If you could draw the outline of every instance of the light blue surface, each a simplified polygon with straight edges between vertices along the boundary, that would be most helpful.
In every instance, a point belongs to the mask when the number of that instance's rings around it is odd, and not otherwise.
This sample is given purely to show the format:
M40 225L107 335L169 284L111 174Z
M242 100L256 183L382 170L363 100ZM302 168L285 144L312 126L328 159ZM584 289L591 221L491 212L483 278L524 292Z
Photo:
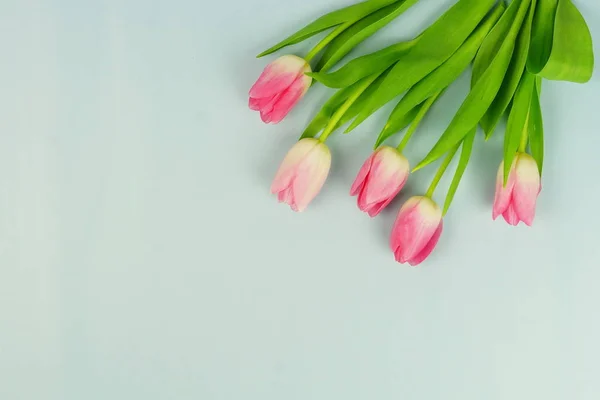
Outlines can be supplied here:
M547 143L547 162L535 226L513 228L490 218L495 175L501 156L501 136L486 144L478 137L474 157L445 222L445 233L431 258L419 270L396 264L386 244L398 202L374 221L358 211L348 189L386 115L380 112L351 136L332 135L333 168L325 189L304 215L294 214L268 193L270 181L283 156L329 92L318 85L280 126L265 126L246 106L248 89L269 59L256 60L253 55L311 19L352 0L147 1L137 0L94 1L6 0L0 1L0 366L0 400L200 399L205 400L409 399L414 400L597 400L600 396L600 366L598 203L600 73L589 84L547 83L542 94ZM353 54L365 53L416 34L454 1L423 1ZM469 76L464 76L434 109L408 149L411 163L423 156L450 119L467 90ZM600 4L595 0L576 0L590 26L600 55ZM406 194L423 193L433 173L430 168L413 177ZM294 48L302 52L316 41Z

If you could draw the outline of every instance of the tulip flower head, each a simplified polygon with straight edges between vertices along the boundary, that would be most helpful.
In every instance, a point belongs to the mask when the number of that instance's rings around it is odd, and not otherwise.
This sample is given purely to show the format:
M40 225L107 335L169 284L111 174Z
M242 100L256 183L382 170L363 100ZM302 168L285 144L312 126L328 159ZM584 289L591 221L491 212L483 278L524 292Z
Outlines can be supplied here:
M287 154L282 163L275 177L271 187L271 192L278 195L279 201L287 203L295 211L302 212L319 192L326 180L331 164L331 154L329 148L323 143L317 139L309 138L305 138L296 143Z
M538 166L533 157L525 153L519 153L514 159L505 187L503 184L504 172L504 162L500 166L497 177L495 200L493 207L493 217L494 221L501 214L508 224L515 226L522 221L530 227L534 221L537 198L541 189L541 181Z
M442 212L438 206L431 198L422 196L416 196L409 199L401 208L399 212L393 228L390 240L391 249L394 252L396 261L403 263L408 263L412 266L416 266L425 260L431 253L435 247L441 235L443 227Z
M287 55L279 58L267 66L249 92L249 108L258 112L259 110L262 121L266 123L278 123L285 117L304 95L311 85L312 79L304 74L311 71L310 65L302 58L292 55Z
M401 190L407 181L409 174L409 162L399 151L394 148L387 146L383 146L374 152L365 162L361 168L351 188L350 194L357 197L358 208L362 211L367 212L369 216L374 217L380 213L396 196Z

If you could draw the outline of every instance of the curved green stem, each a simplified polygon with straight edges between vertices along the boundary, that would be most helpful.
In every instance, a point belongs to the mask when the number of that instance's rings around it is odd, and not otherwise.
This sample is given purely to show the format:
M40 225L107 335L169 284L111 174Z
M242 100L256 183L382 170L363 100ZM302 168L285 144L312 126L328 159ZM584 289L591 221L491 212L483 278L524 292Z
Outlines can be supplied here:
M420 123L431 107L444 90L440 90L429 98L421 105L419 110L413 121L410 126L399 145L397 147L397 151L402 152L406 146L420 124Z
M380 74L374 74L366 78L364 78L364 82L356 88L356 89L333 115L324 129L322 133L319 137L320 142L325 142L330 134L333 132L337 124L346 112L352 105L369 86L378 78Z
M426 193L426 197L432 198L434 192L448 167L457 151L460 146L460 143L459 145L450 150L446 157L440 166L431 184Z
M311 50L309 52L304 58L308 64L321 50L322 50L334 39L351 25L353 23L347 22L339 25L323 39Z

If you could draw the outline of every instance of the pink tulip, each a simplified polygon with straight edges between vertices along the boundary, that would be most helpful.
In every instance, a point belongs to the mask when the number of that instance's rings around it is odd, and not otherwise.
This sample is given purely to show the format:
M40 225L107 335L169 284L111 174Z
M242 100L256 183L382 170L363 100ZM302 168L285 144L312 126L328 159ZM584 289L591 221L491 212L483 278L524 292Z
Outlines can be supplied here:
M416 196L409 199L402 207L399 212L392 231L390 243L392 249L395 255L395 259L401 263L408 263L413 266L420 264L428 257L435 247L441 235L443 226L442 216L442 212L435 202L428 197Z
M541 189L541 181L538 167L536 162L529 154L523 153L519 153L515 158L511 168L506 186L503 185L504 169L504 163L501 164L498 173L497 178L495 199L493 207L493 219L495 220L499 215L503 216L507 223L514 226L518 225L521 220L527 225L531 226L534 220L537 197Z
M262 121L266 123L278 123L285 117L304 95L311 85L312 79L304 74L311 71L310 65L302 58L292 55L287 55L279 58L267 66L249 92L249 108L260 112Z
M365 162L361 168L351 188L350 196L358 196L357 201L359 209L369 214L369 216L374 217L380 213L395 197L401 190L407 181L409 174L409 162L399 151L392 147L384 146L375 151Z
M309 138L298 141L287 154L282 163L275 177L271 187L271 192L278 195L279 201L289 204L292 210L300 212L303 211L319 192L326 180L331 164L331 154L327 146L323 143L316 139Z

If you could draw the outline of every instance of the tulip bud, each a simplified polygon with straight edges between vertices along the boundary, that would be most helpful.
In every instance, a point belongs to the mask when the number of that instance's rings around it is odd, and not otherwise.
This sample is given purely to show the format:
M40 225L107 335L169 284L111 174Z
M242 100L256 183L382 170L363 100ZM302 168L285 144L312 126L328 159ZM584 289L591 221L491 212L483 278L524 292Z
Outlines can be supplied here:
M289 204L292 210L300 212L303 211L319 192L326 180L331 164L331 153L327 146L323 143L316 139L310 138L305 138L296 143L287 154L282 163L275 177L271 187L271 192L278 195L279 201Z
M408 263L413 266L418 265L428 257L435 247L441 235L443 226L442 211L434 201L428 197L416 196L409 199L402 207L399 212L392 231L390 242L391 248L395 255L396 262L404 263Z
M285 117L304 95L311 85L312 79L304 74L311 71L310 65L302 58L292 55L287 55L279 58L268 65L264 70L256 82L249 91L249 108L258 112L259 110L262 121L266 123L278 123Z
M496 190L492 216L494 220L501 214L509 225L517 226L522 220L528 226L532 225L535 215L536 201L541 188L541 181L538 167L536 162L530 154L523 153L519 153L513 162L509 175L506 186L504 186L504 162L500 166L497 177Z
M392 147L384 146L374 152L365 162L361 168L351 188L350 196L357 196L357 203L360 210L366 212L372 217L378 215L395 197L401 190L407 181L409 174L409 162L399 151Z

